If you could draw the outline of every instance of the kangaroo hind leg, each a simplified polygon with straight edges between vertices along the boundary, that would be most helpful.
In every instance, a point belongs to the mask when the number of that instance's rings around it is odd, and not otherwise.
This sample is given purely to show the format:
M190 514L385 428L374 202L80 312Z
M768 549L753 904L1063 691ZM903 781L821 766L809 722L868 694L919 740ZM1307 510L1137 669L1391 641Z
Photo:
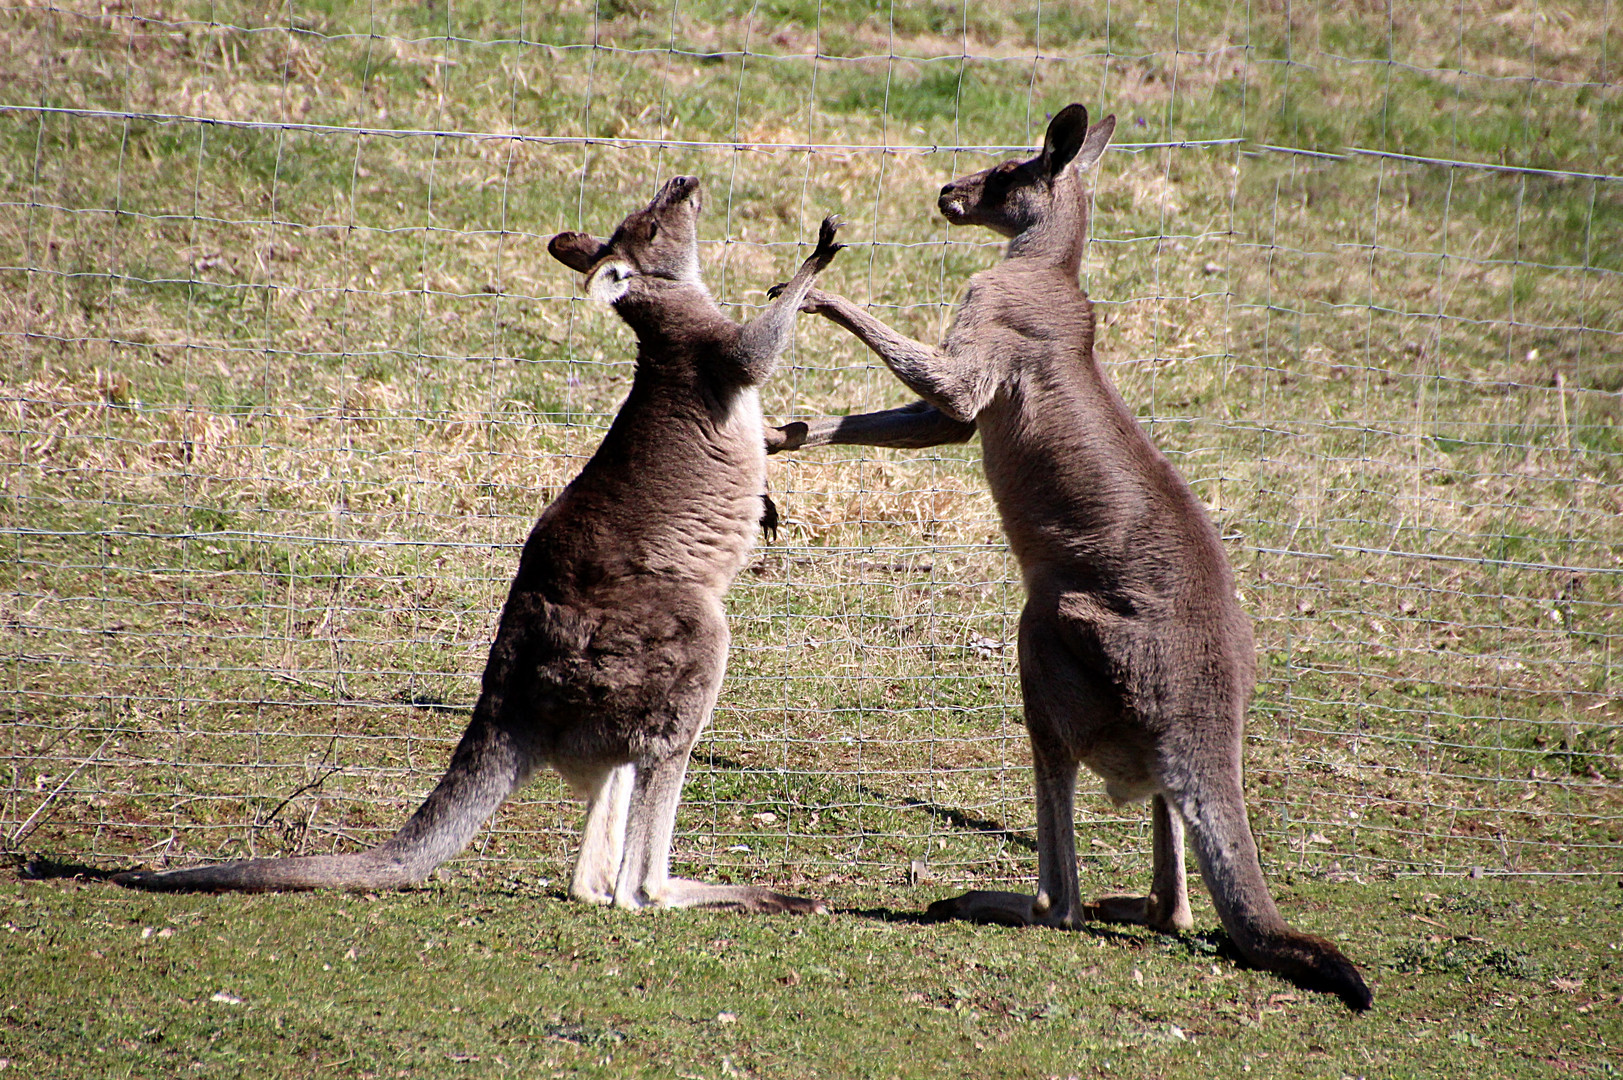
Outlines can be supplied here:
M789 896L756 886L711 884L669 876L669 854L689 751L685 749L665 759L636 766L630 792L623 853L614 892L614 905L624 908L661 907L665 908L710 907L757 913L821 913L827 910L820 901Z
M1184 853L1184 825L1181 815L1170 806L1163 795L1157 793L1152 800L1153 834L1153 875L1151 891L1147 896L1111 895L1098 898L1087 906L1087 915L1100 921L1144 925L1163 932L1187 932L1194 927L1188 901Z
M623 856L627 817L635 770L633 764L628 763L612 767L589 777L566 777L572 788L589 801L580 848L570 887L570 895L577 900L602 905L613 904L615 884Z
M935 919L959 919L1019 926L1040 925L1076 930L1087 916L1080 899L1076 868L1074 829L1074 800L1078 763L1069 753L1044 746L1048 740L1033 738L1033 746L1037 815L1038 863L1038 891L1036 895L996 890L976 890L932 903L925 914ZM1033 697L1027 696L1028 726L1038 714Z

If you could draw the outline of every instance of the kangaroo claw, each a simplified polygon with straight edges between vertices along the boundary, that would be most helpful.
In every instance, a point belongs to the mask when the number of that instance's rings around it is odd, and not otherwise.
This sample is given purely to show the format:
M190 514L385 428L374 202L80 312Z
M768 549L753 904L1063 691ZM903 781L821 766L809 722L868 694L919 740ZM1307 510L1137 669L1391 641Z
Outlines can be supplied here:
M838 214L825 217L820 226L818 243L813 256L822 256L831 259L836 252L846 245L834 243L837 230L846 224Z

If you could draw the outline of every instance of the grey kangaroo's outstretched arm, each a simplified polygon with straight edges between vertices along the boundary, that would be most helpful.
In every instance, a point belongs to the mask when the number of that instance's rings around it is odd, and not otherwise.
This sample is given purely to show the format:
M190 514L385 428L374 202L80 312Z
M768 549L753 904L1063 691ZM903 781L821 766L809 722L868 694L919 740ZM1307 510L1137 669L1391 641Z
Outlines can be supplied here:
M807 421L795 421L778 428L768 428L765 433L769 453L835 444L917 449L968 441L976 432L975 424L949 418L933 405L921 400L902 407L870 413L840 417L823 417Z
M831 215L822 221L816 247L790 281L769 291L771 302L757 316L742 327L736 361L753 383L759 384L770 375L777 358L788 344L796 317L817 274L826 269L843 245L835 242L835 233L844 223L836 216Z
M981 376L982 365L964 361L938 348L921 343L897 332L851 301L838 295L811 288L807 295L804 310L822 315L851 332L885 362L902 382L953 421L971 423L990 396L990 388Z

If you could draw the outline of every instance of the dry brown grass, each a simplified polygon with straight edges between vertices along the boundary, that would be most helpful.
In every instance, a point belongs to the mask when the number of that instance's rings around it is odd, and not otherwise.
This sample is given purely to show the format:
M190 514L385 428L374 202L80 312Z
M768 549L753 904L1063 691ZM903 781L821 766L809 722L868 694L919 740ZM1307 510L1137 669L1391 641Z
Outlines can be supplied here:
M1318 50L1292 91L1264 57L1222 47L1244 31L1227 10L1192 8L1177 46L1157 15L1115 25L1109 58L1089 28L1030 66L1019 10L993 5L969 27L970 75L942 114L928 63L820 59L813 94L806 24L751 30L749 63L669 53L670 21L631 11L600 27L603 43L652 52L481 45L501 29L474 22L453 42L395 12L376 28L344 9L302 34L185 23L180 4L102 16L10 9L0 79L14 102L329 127L318 131L0 113L0 519L10 552L0 593L8 725L0 832L112 861L344 843L385 829L434 777L461 718L406 702L468 702L522 533L590 451L629 381L630 337L543 252L552 230L607 227L672 171L705 177L705 276L741 318L789 271L826 211L853 222L830 283L921 340L940 337L963 279L998 256L990 240L946 230L930 209L939 183L987 156L884 148L1025 140L1051 103L1081 96L1121 115L1125 142L1236 136L1333 148L1390 123L1389 147L1463 158L1480 152L1412 102L1460 100L1462 131L1526 133L1527 103L1567 118L1551 135L1506 145L1507 159L1604 171L1617 160L1594 101L1554 81L1506 86L1444 72L1423 99L1412 71L1335 61L1385 37L1356 16L1292 6L1292 48ZM1615 185L1389 162L1331 163L1221 145L1111 153L1101 170L1086 284L1099 303L1101 358L1224 527L1259 634L1263 670L1250 757L1259 833L1277 857L1322 870L1597 870L1620 844L1617 642L1623 550L1616 254L1597 241L1619 218ZM770 478L787 526L734 591L734 676L689 792L689 854L730 866L858 875L928 850L962 877L1031 870L1024 847L961 819L1030 828L1011 645L1018 589L971 446L921 454L845 450L773 460ZM1587 79L1600 21L1504 4L1468 34L1402 5L1391 17L1409 64ZM808 321L765 406L776 417L897 405L907 394L855 343ZM544 780L491 834L487 856L555 863L574 821L557 784ZM1100 860L1146 842L1137 815L1088 804ZM824 30L825 53L889 55L890 29L872 20ZM746 26L684 9L678 44L742 48ZM506 135L768 144L749 148L527 142ZM895 51L944 56L965 43L903 26ZM1264 4L1252 29L1260 55L1279 42L1279 14ZM357 134L394 126L497 136L445 139ZM243 8L235 22L272 28L281 15ZM865 105L889 80L891 113ZM865 149L804 152L805 141Z

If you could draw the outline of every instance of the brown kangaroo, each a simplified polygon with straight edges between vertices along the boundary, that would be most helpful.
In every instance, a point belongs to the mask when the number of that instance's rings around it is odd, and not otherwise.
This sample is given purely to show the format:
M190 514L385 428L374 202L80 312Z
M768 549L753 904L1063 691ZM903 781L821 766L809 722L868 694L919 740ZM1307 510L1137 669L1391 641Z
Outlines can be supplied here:
M675 177L604 242L572 231L551 238L549 252L586 278L588 294L611 304L639 338L636 371L629 394L592 459L540 517L528 538L491 648L473 717L440 783L394 837L376 848L352 854L241 861L202 868L117 875L119 884L158 890L372 889L417 883L462 849L507 796L543 764L551 764L589 805L570 895L582 900L628 908L706 906L765 912L822 910L822 904L756 887L714 885L668 877L670 840L690 751L709 719L723 679L730 636L720 600L746 559L761 517L766 465L757 387L772 373L807 289L837 253L835 218L823 221L817 246L776 301L743 326L725 317L699 278L696 222L702 202L697 178Z
M1097 162L1115 129L1114 116L1089 129L1085 108L1073 103L1053 118L1038 156L1003 163L950 183L941 190L938 208L951 224L983 225L1009 238L1005 261L973 276L953 325L938 349L903 337L848 300L813 288L801 310L821 314L862 339L922 401L880 413L793 423L768 433L772 451L839 443L915 448L964 441L980 431L985 471L1028 594L1018 633L1021 683L1035 767L1039 864L1037 895L977 890L930 906L933 916L1074 928L1086 918L1143 923L1168 932L1192 927L1184 877L1183 833L1186 824L1222 923L1247 961L1364 1009L1373 1001L1356 968L1329 942L1291 929L1279 914L1262 874L1242 791L1242 730L1254 682L1254 642L1218 535L1193 491L1144 433L1093 356L1095 314L1077 282L1088 222L1082 171ZM1081 902L1076 869L1073 800L1079 762L1104 778L1107 793L1118 802L1152 799L1154 867L1150 895Z

